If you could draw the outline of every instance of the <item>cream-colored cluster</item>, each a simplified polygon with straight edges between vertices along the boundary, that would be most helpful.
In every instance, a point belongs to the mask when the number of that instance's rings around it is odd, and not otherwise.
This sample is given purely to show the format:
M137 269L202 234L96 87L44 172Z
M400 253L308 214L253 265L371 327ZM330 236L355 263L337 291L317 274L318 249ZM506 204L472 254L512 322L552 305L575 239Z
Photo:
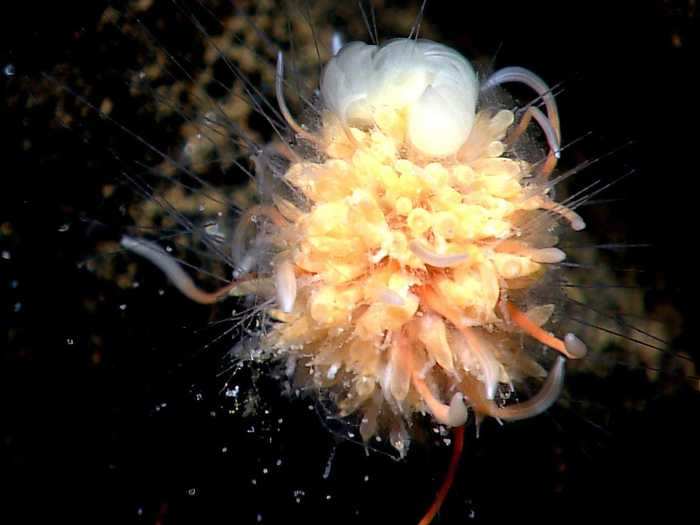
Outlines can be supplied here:
M557 362L540 394L525 403L503 406L501 394L526 377L546 377L546 371L523 350L520 335L524 331L571 357L583 349L573 336L564 343L541 328L553 311L552 305L540 305L524 313L508 300L510 291L529 288L543 275L548 264L562 261L564 253L551 245L557 239L550 235L533 235L533 230L545 228L539 208L558 209L534 181L529 163L505 157L505 137L514 120L511 111L479 112L468 140L451 160L429 161L411 148L402 112L394 110L376 114L376 125L370 129L347 128L329 116L319 139L324 162L293 161L283 178L301 194L296 204L276 196L274 207L257 210L275 218L278 253L275 260L277 307L269 312L274 322L265 340L266 348L295 363L297 374L319 389L333 394L342 416L362 412L361 434L366 440L377 432L391 433L394 446L403 451L408 437L405 426L416 412L430 413L437 421L454 427L465 423L469 406L478 414L510 419L529 417L547 408L558 394L563 374L563 360Z

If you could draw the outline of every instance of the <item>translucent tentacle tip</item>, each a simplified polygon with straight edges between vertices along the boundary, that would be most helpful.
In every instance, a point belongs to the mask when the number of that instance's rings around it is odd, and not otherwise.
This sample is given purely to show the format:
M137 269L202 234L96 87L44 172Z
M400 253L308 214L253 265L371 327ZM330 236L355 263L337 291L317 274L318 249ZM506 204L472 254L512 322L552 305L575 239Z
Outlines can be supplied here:
M572 333L567 333L564 338L564 343L568 356L573 359L578 359L582 358L586 355L588 350L585 344L577 336Z
M467 407L464 403L463 397L461 393L455 393L450 403L448 413L448 420L447 424L451 427L459 427L465 424L468 418L468 411Z

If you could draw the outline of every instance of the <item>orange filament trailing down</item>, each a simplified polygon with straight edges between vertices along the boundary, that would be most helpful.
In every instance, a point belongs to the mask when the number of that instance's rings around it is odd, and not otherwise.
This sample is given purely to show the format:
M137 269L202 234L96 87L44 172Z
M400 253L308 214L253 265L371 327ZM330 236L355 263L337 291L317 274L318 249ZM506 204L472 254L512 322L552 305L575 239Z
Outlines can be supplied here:
M439 489L433 502L427 512L419 522L418 525L429 525L439 511L453 483L459 466L459 462L464 446L464 427L460 426L455 428L453 432L453 445L452 454L445 478Z

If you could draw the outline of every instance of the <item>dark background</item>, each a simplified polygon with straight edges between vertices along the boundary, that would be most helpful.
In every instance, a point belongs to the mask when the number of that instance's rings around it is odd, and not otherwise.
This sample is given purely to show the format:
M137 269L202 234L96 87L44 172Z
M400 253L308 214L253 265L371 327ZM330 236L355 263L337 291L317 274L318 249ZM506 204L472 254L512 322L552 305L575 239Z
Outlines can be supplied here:
M85 83L76 89L98 92L109 77L97 72L132 66L136 50L110 47L109 37L92 31L105 4L24 2L3 13L3 64L14 64L16 75L3 78L3 157L0 217L0 250L8 254L0 260L3 348L0 378L0 515L3 523L35 523L44 520L101 523L256 523L310 522L415 523L430 502L448 461L449 449L417 443L407 461L398 463L341 439L322 425L313 400L281 398L274 378L255 381L264 401L258 416L243 418L239 407L221 394L216 372L221 353L201 351L208 335L194 331L216 313L189 304L168 288L156 271L140 270L141 290L124 290L79 267L100 238L118 238L119 210L105 207L99 197L104 181L118 179L118 164L102 143L129 152L126 143L103 138L97 122L70 133L50 125L50 108L26 106L23 80L66 62ZM499 65L522 64L548 79L567 80L561 103L565 132L573 137L592 129L594 145L581 145L574 154L584 159L633 139L637 144L616 155L611 169L637 168L639 175L613 193L626 198L594 211L591 228L619 241L652 243L654 248L630 256L651 303L668 303L692 326L696 224L698 32L694 1L575 1L567 2L468 2L461 10L430 1L427 17L454 46L497 59ZM643 369L612 369L606 378L578 376L568 386L572 396L606 409L591 414L577 406L556 407L542 418L503 427L488 421L477 441L470 427L459 477L437 523L614 519L692 519L697 513L695 480L700 464L697 393L673 375L650 385ZM677 351L696 352L688 329L673 341ZM124 99L121 105L152 128L137 102ZM238 381L244 391L254 373L243 372ZM175 131L165 128L162 141L174 139ZM327 480L322 476L331 455L333 465Z

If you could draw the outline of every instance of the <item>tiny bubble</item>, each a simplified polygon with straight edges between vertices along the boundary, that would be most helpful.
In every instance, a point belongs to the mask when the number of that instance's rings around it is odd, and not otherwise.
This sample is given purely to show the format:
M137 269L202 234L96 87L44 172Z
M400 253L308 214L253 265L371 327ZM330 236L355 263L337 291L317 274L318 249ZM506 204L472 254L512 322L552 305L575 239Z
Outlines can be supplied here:
M187 494L190 496L195 496L197 493L197 489L195 488L190 488L189 490L188 488Z

